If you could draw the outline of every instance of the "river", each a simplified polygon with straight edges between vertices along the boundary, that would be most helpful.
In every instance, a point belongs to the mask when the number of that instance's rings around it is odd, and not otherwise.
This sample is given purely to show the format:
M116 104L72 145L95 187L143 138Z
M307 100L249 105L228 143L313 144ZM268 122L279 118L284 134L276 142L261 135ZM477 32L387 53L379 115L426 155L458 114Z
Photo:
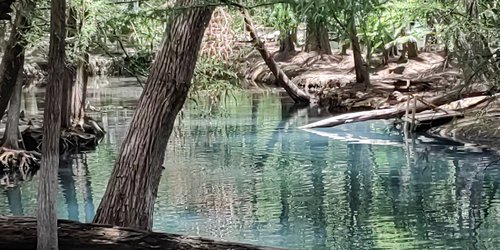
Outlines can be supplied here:
M203 97L188 102L178 119L166 153L166 161L155 209L154 230L269 246L297 249L497 249L500 244L500 168L497 155L486 150L418 135L407 141L385 121L359 123L309 131L300 130L296 127L318 120L325 112L315 109L298 109L274 92L235 93L225 98L223 105L211 109ZM90 112L91 116L102 123L108 133L95 151L75 155L61 163L59 175L58 213L61 218L90 222L102 197L121 143L126 133L141 88L132 81L114 81L109 84L93 84L89 90L89 101L101 111ZM32 180L12 188L3 188L0 194L0 215L35 215L37 180L36 175ZM40 114L44 94L33 91L25 94L24 108L27 114Z

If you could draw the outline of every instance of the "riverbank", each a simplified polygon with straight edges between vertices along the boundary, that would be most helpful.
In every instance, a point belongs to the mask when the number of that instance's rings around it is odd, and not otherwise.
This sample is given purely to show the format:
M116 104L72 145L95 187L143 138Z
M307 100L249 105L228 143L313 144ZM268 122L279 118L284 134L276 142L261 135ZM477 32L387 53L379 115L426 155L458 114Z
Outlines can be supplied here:
M498 149L496 141L500 138L497 127L493 125L500 123L500 118L495 111L498 107L497 96L491 96L495 93L486 84L464 85L461 73L453 66L454 62L448 60L444 53L421 52L417 57L412 59L390 58L385 65L377 56L370 63L370 84L368 89L360 89L355 80L354 60L350 50L346 54L320 55L315 53L295 52L284 54L279 52L276 46L271 45L269 49L277 63L294 84L319 100L318 105L339 116L332 117L330 122L306 125L305 128L331 126L351 122L378 119L396 118L401 129L427 131L429 135L436 136L464 143L470 143ZM255 55L248 55L249 66L244 73L245 78L258 86L275 84L275 78L263 60ZM357 115L357 111L365 111Z

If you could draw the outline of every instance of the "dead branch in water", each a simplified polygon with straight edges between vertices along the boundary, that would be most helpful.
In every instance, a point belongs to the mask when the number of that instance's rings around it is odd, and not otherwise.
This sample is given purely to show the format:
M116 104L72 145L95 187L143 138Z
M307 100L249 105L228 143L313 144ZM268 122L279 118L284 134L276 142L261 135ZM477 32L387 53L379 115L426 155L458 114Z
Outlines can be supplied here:
M404 103L396 106L392 108L357 112L339 115L302 126L301 128L306 129L324 127L333 127L342 124L381 119L401 118L408 110L412 110L412 112L416 113L431 109L434 109L434 107L443 105L464 98L484 95L489 93L486 91L476 91L462 94L462 89L457 89L446 94L426 99L419 100L420 98L415 97L416 101L412 104L408 106Z

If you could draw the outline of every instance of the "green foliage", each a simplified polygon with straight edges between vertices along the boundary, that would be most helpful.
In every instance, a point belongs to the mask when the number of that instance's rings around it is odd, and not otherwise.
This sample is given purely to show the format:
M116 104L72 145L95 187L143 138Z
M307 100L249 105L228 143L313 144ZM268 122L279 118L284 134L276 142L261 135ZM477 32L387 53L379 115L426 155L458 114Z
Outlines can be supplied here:
M209 57L199 57L197 63L193 78L193 86L191 94L193 96L207 95L211 99L213 103L218 103L222 96L228 96L232 90L236 90L239 85L239 79L236 73L236 68L230 64L221 60Z
M273 27L281 32L281 35L285 34L292 30L296 28L299 22L296 14L293 10L290 5L286 4L276 4L272 10L266 22Z

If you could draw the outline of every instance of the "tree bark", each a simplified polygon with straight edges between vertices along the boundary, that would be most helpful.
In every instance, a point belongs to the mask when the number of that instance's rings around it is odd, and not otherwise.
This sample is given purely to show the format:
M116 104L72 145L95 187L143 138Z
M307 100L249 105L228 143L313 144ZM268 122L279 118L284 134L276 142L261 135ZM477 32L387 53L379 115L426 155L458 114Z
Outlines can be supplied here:
M72 127L72 115L73 95L72 91L73 91L76 79L76 67L72 64L66 65L65 76L64 74L65 80L62 91L63 93L62 106L61 121L61 125L62 129L67 129ZM78 32L77 25L77 11L75 10L75 6L70 6L73 4L69 3L70 7L66 23L67 24L66 31L67 37L72 38L74 42L68 46L73 53L77 53L78 49L77 40L76 42ZM78 61L78 59L75 60Z
M356 82L364 84L365 90L369 85L369 77L367 69L367 66L363 59L361 49L357 35L357 31L354 20L354 15L349 25L349 27L350 37L352 45L356 76Z
M75 82L72 87L71 94L72 94L71 101L71 119L73 128L78 126L82 127L84 123L85 111L86 94L88 79L88 73L87 68L89 57L86 52L84 56L84 61L79 61L76 71L76 78Z
M30 23L29 16L35 7L34 3L29 0L23 0L20 9L16 15L15 23L12 26L11 33L0 66L0 119L4 116L7 106L17 81L19 69L22 69L23 65L23 60L20 56L27 43L22 34L24 34L30 29Z
M328 31L324 22L317 22L312 18L308 18L307 25L306 36L306 40L304 48L304 52L317 52L320 54L332 54L332 52L329 40Z
M65 18L66 0L51 0L50 35L49 57L48 62L49 67L48 72L48 83L46 91L46 97L44 114L43 131L42 156L39 181L38 192L37 225L37 249L58 249L57 224L56 196L57 192L57 177L59 162L59 143L61 131L61 116L62 90L64 82L65 62L65 47L66 27Z
M350 45L350 43L348 42L344 42L341 47L341 53L339 54L343 55L347 55L347 50L349 49Z
M106 225L83 223L66 220L58 220L58 225L60 234L59 239L60 249L98 250L135 250L158 249L176 249L183 250L202 249L207 250L211 249L230 250L279 250L276 248L268 248L247 244L217 241L199 237L190 237L176 234L160 233L143 231L130 228L118 227L114 227ZM0 249L33 250L36 245L36 222L35 218L29 217L8 217L0 216L0 230L3 232L0 235Z
M11 149L19 149L19 125L20 111L22 90L23 78L23 66L18 70L17 83L14 89L14 92L11 97L10 101L7 122L2 144L3 147ZM24 64L24 51L19 56L23 62L22 65Z
M309 103L312 101L310 96L293 83L279 66L265 47L264 43L262 42L257 34L252 22L250 16L247 11L242 9L241 11L244 18L245 25L248 32L249 32L252 39L252 42L255 48L261 55L266 64L269 68L275 77L279 85L283 87L289 96L297 103Z
M283 55L288 55L288 53L293 52L295 52L294 35L294 33L290 31L287 31L285 36L281 38L280 43L280 47L279 52L285 54Z
M71 127L71 115L72 95L72 91L75 79L75 71L74 66L66 63L64 71L64 82L62 88L62 92L61 115L61 129L67 129Z
M213 7L202 7L190 8L190 6L201 4L202 0L177 0L175 4L179 11L169 18L166 32L160 50L157 54L143 92L139 100L137 109L133 116L128 133L123 143L104 196L98 209L93 222L151 230L152 226L153 210L162 170L168 139L173 129L175 118L186 100L191 84L195 64L203 35L213 12Z
M418 56L418 50L417 43L415 42L410 42L406 44L408 54L408 58L411 59L417 58Z

